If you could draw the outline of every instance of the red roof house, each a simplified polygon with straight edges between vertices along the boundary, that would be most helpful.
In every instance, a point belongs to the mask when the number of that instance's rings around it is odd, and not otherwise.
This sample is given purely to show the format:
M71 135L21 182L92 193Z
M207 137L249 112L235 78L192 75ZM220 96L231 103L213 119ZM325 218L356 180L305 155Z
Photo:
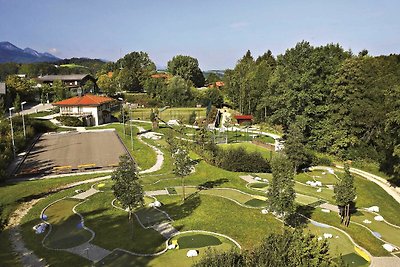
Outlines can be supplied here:
M248 123L252 123L253 119L253 116L251 115L235 115L234 117L237 121L239 124Z
M90 94L87 94L82 96L78 96L67 99L53 103L54 106L60 107L60 115L69 116L81 117L85 120L87 125L99 125L105 123L111 122L111 103L115 101L114 99L107 97L94 95Z

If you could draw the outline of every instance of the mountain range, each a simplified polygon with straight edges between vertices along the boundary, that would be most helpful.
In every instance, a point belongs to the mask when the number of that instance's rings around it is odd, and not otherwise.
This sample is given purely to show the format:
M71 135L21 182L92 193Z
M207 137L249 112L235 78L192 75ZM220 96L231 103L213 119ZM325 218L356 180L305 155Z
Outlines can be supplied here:
M47 52L43 53L38 52L32 48L28 48L22 49L9 42L5 41L6 42L0 42L0 63L12 62L17 63L24 63L47 62L55 62L61 59Z

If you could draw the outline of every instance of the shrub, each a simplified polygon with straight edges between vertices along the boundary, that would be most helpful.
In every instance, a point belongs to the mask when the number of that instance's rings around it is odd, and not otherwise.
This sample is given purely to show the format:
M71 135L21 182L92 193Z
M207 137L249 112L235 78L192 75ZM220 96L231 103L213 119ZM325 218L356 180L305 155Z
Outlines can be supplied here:
M320 165L327 166L333 166L333 163L331 159L327 156L315 154L313 154L311 160L311 165L316 166Z
M218 166L226 170L237 172L270 172L270 166L269 161L262 157L262 155L258 152L247 152L244 148L241 147L237 148L224 149L218 148L217 158L219 159Z
M78 117L66 116L61 116L57 118L62 124L67 126L78 127L85 126L84 122L79 118Z

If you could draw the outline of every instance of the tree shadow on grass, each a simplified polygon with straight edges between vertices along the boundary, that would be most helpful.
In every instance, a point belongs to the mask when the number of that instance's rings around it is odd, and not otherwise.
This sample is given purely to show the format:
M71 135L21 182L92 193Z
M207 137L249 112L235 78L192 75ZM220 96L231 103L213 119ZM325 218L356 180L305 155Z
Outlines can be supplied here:
M182 219L191 215L196 208L200 206L201 202L201 200L198 192L195 192L187 197L183 203L179 202L175 202L170 204L162 205L161 209L169 214L169 215L173 220L177 220Z
M208 181L202 184L198 185L198 189L201 190L205 190L213 188L221 185L230 181L226 178L222 178L220 179L215 180L211 181Z
M85 220L85 226L97 233L95 237L90 243L97 245L105 249L112 251L117 248L121 248L130 251L140 253L153 253L161 251L165 246L165 238L152 229L143 229L135 219L128 221L128 214L122 213L118 213L119 210L115 209L116 213L109 216L109 209L103 208L87 212L81 212ZM29 248L34 250L36 254L48 259L57 257L58 264L62 258L65 266L74 266L70 261L78 258L86 263L85 259L81 258L77 255L66 252L49 250L42 246L41 242L48 229L44 234L36 235L32 229L32 226L38 223L39 219L32 219L22 225L24 241ZM95 266L147 266L149 262L154 257L139 257L133 256L127 253L115 253L115 251L100 262ZM117 258L118 254L125 255L122 259ZM67 230L65 234L68 237L69 232ZM64 253L68 257L61 257ZM85 266L90 266L88 261ZM62 242L62 239L56 241Z
M309 221L308 219L311 218L313 211L314 213L315 208L311 206L305 205L298 205L294 214L291 215L288 220L288 224L293 227L298 228L306 228Z
M391 187L400 187L400 178L398 177L392 177L394 178L388 179L388 181Z

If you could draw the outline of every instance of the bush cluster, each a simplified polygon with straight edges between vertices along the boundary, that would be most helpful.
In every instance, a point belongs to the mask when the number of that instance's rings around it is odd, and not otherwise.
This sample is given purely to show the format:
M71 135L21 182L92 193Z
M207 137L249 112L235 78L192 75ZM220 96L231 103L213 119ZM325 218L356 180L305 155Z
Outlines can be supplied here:
M238 172L270 172L271 169L269 161L262 156L259 152L247 152L243 147L235 148L227 148L223 149L214 144L209 144L202 146L198 144L194 144L194 150L199 154L209 163L218 167L229 171Z
M67 116L61 116L57 118L63 125L67 126L78 127L85 126L85 124L81 119L77 117Z

